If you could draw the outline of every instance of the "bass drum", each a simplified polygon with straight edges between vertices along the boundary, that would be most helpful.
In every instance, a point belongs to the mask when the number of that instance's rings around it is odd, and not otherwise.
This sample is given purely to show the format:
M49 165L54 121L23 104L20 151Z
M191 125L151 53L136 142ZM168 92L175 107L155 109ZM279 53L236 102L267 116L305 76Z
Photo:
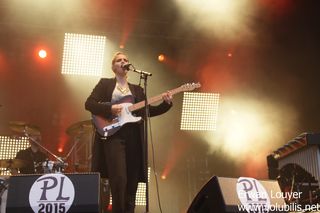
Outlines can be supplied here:
M55 162L53 161L46 161L42 163L42 165L43 173L47 174L48 173L53 173L57 172L55 170Z
M67 163L64 163L56 161L46 161L42 163L43 174L44 173L55 173L64 172L64 169L67 165Z

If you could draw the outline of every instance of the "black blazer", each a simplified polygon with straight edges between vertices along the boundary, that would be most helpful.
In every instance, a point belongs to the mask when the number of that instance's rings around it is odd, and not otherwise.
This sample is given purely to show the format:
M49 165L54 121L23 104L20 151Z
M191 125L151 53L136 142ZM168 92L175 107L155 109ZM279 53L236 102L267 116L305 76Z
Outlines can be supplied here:
M107 118L107 119L112 117L111 110L112 102L111 104L112 94L116 84L116 78L102 78L95 87L90 95L87 99L85 103L85 109L91 112L92 114L101 116ZM92 161L92 170L95 172L100 172L102 177L108 177L106 170L106 165L104 161L103 151L102 152L100 148L98 154L93 152ZM147 161L146 163L147 155L146 144L144 144L143 137L144 125L143 127L143 121L139 123L140 130L139 135L139 140L141 141L142 155L142 171L140 181L146 181L147 179L146 175L147 167ZM151 117L156 116L162 114L166 112L171 108L172 104L168 104L164 101L157 106L149 105L149 113ZM136 103L144 100L144 95L143 88L137 85L131 84L129 82L129 88L134 98L134 102ZM144 121L144 110L142 109L134 112L137 116L142 116ZM94 143L101 143L101 138L96 131L96 135ZM99 144L94 144L96 146Z

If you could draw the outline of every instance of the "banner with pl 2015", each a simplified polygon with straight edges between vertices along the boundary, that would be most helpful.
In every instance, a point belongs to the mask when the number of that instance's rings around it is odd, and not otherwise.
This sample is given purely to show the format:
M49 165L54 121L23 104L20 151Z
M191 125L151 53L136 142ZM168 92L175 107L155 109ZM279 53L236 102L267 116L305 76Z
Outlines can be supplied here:
M71 174L53 173L51 174L39 175L13 176L10 178L9 185L6 213L51 213L80 213L91 212L89 213L99 212L99 188L100 178L99 174Z

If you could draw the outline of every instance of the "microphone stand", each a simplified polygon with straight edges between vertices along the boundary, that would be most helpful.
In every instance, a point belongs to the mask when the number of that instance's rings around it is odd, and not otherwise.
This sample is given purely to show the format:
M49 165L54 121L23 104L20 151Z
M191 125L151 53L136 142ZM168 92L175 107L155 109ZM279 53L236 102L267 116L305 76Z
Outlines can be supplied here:
M149 192L148 173L148 124L149 110L147 98L147 82L148 76L152 76L152 73L147 72L140 70L135 69L135 67L131 64L126 64L128 65L123 65L122 68L126 70L135 72L140 74L140 82L142 78L144 81L144 88L143 86L144 92L145 105L144 110L144 120L145 118L144 125L144 133L143 142L145 145L146 154L145 165L146 169L145 174L147 180L146 181L146 193L145 197L146 201L146 213L150 212L149 211ZM132 67L132 69L129 68Z
M144 141L146 152L145 166L146 170L145 172L146 180L146 193L145 197L146 201L146 213L150 212L149 211L149 192L148 173L148 122L149 110L147 98L147 79L149 75L143 72L140 72L140 79L143 79L144 81L144 92L145 98L144 96L145 101L144 116L145 119L144 124ZM135 69L134 70L136 73Z

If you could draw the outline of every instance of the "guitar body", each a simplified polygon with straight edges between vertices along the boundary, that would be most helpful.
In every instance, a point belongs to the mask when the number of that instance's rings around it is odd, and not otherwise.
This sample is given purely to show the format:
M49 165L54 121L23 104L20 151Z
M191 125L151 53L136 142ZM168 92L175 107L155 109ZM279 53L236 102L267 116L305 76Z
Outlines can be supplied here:
M132 114L128 108L133 104L131 103L121 103L120 105L123 107L121 112L119 116L118 116L113 119L107 119L101 116L96 115L92 115L93 122L96 128L98 133L102 136L106 136L105 137L113 135L116 132L125 124L128 123L132 123L137 122L141 120L141 117L136 117L132 115Z
M132 100L132 96L130 95L131 96L126 96L120 100L118 104L122 105L122 110L119 116L116 117L112 119L107 119L101 116L96 115L92 115L93 122L97 130L97 131L100 135L105 137L113 135L116 132L124 125L127 123L131 123L140 121L142 117L137 117L133 116L131 112L142 108L145 106L145 101L141 101L137 103L133 104L130 102L134 102ZM172 95L185 91L191 91L201 86L200 83L195 83L189 84L189 83L181 86L170 91ZM146 103L151 104L156 102L162 100L162 96L161 94L148 99Z

